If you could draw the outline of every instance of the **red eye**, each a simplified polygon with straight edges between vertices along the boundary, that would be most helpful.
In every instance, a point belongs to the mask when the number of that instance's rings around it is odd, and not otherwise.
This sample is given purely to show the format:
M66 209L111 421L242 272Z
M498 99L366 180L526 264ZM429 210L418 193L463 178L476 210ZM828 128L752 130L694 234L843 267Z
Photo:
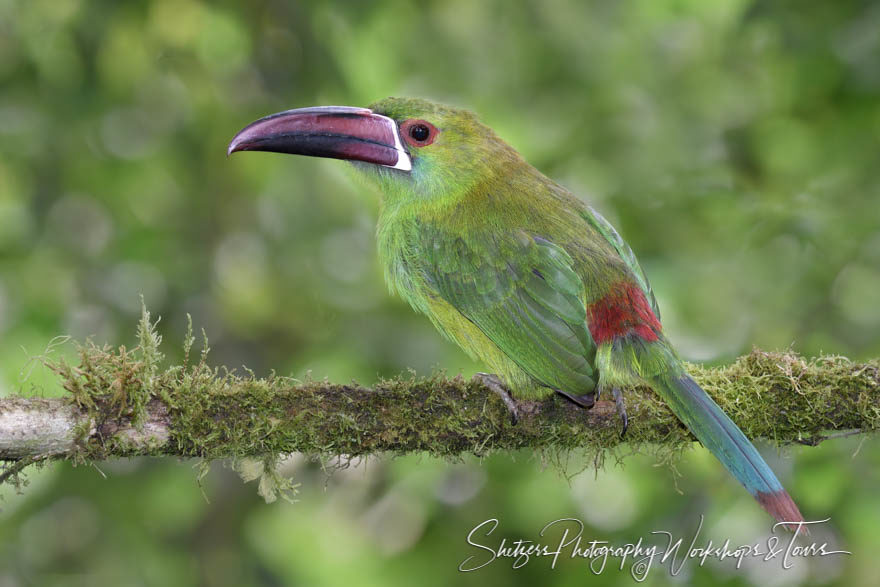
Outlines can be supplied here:
M425 120L417 119L411 119L404 122L400 125L401 134L408 144L417 147L423 147L431 144L435 140L438 130L435 126Z

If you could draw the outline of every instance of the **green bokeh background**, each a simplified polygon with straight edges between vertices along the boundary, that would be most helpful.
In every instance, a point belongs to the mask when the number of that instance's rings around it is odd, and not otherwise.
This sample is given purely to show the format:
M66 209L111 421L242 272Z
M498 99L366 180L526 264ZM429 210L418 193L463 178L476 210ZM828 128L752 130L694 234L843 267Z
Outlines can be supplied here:
M270 155L225 157L225 144L240 127L259 116L287 108L321 104L364 105L388 95L423 96L471 108L533 164L593 204L617 226L641 259L657 294L668 334L687 359L720 365L754 346L869 359L880 354L880 5L871 2L700 0L614 2L602 0L377 2L0 0L0 382L3 394L40 387L48 395L61 393L51 375L27 362L57 335L132 346L141 292L160 322L170 360L178 359L188 312L209 333L213 364L367 383L408 370L472 373L480 369L384 289L372 239L379 198L349 181L344 163ZM704 538L748 544L766 539L770 521L706 451L696 448L674 466L680 475L648 453L567 479L528 453L449 463L418 457L371 459L330 475L301 456L289 459L284 470L302 484L298 503L266 504L229 470L217 465L198 487L192 461L130 460L76 468L61 463L33 473L23 496L5 488L0 517L0 585L283 585L614 584L630 582L627 568L593 575L584 561L534 561L514 572L508 559L464 575L456 567L476 551L464 542L469 530L489 517L501 519L495 537L538 539L541 526L563 516L583 519L586 536L622 544L664 529L688 540L705 514ZM687 565L678 577L656 567L645 584L873 584L880 569L880 446L874 438L850 438L812 448L762 449L809 519L832 518L814 537L854 555L809 559L783 571L778 563ZM73 355L70 344L53 352Z

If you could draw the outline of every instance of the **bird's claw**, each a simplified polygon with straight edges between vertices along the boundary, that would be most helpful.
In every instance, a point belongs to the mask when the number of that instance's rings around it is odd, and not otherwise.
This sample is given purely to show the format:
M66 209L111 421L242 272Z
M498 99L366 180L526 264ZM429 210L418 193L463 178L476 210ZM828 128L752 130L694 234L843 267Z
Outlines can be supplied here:
M499 396L504 403L511 415L511 420L513 425L518 424L519 415L517 406L508 389L496 375L484 373L476 373L472 379L479 382Z
M581 395L574 395L558 389L556 389L556 393L557 393L573 403L585 409L591 409L594 405L598 395L597 391Z
M620 433L621 440L626 434L628 427L628 420L623 395L619 388L615 387L612 390L612 394L616 405L617 411L622 421L622 429Z
M555 389L556 393L582 408L589 409L593 407L599 395L598 389L590 393L581 395L574 395L558 389ZM622 439L625 435L628 428L628 419L625 407L625 404L622 393L619 388L612 388L612 395L614 399L617 411L622 421L623 426L620 435Z

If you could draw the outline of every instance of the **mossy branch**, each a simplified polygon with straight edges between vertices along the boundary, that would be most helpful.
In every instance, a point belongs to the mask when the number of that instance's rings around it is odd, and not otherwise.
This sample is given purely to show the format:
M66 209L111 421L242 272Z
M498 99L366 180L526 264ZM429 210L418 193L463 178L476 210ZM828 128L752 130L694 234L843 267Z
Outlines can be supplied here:
M161 369L160 340L146 312L139 332L140 346L133 351L88 345L81 346L79 364L48 362L68 394L56 399L13 397L0 399L0 459L17 463L6 470L12 474L25 464L54 458L83 462L135 455L171 455L206 459L256 457L295 452L324 455L368 455L388 451L395 453L423 452L443 456L527 448L557 451L581 447L600 452L621 443L619 420L612 402L601 401L588 411L554 397L543 401L519 403L520 421L514 426L502 401L479 382L440 375L384 380L369 388L356 384L343 385L273 376L262 378L210 367L207 362L207 343L198 361L188 360L193 341L190 328L185 345L185 363ZM690 372L751 438L767 438L779 443L817 444L831 432L874 431L880 421L880 366L877 362L855 363L841 357L822 357L808 361L791 352L771 353L757 350L726 367L708 369L691 365ZM649 389L633 389L626 392L630 426L624 441L632 445L649 445L678 450L694 439Z

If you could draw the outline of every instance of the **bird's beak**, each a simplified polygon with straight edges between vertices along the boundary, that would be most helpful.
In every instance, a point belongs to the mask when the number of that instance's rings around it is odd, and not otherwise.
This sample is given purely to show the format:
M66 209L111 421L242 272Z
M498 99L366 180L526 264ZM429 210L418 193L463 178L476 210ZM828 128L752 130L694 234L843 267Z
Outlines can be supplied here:
M258 120L243 128L231 141L227 151L228 155L238 151L266 151L360 161L384 166L404 171L410 171L412 167L411 160L401 142L396 121L365 108L326 106L290 110L271 115Z

